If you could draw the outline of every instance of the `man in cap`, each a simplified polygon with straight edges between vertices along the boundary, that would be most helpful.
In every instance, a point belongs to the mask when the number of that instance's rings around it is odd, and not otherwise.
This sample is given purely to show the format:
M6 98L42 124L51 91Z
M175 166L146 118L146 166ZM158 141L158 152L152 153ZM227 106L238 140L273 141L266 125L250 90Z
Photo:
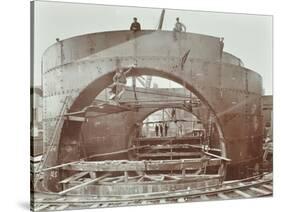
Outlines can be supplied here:
M126 77L129 72L136 66L134 65L131 66L131 67L126 70L120 67L118 67L115 74L113 78L113 84L111 93L114 95L110 96L110 99L114 99L117 104L119 104L119 99L120 101L121 97L125 91L126 84L127 82Z
M131 24L130 30L136 32L141 30L141 26L139 22L137 22L137 18L135 16L133 20L135 21Z

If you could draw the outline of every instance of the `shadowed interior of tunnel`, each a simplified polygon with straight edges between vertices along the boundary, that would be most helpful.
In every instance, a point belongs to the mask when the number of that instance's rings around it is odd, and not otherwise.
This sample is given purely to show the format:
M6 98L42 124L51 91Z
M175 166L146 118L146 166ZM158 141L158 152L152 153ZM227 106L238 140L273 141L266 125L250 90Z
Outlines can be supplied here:
M92 82L83 90L81 91L79 95L74 101L70 108L70 112L73 112L78 111L91 104L91 103L96 97L102 91L113 83L113 77L115 73L115 70L113 70L107 74L103 75ZM192 79L189 81L184 80L179 76L172 72L169 72L157 69L149 68L138 68L140 67L134 69L126 75L129 77L136 76L148 75L146 76L154 76L167 79L177 83L181 85L187 89L200 99L200 100L210 108L210 110L214 111L213 109L204 96L196 89L192 85Z
M154 139L160 138L168 141L163 144L168 144L172 142L167 138L182 138L196 136L200 137L200 147L204 146L207 139L208 139L208 148L216 154L221 156L221 147L219 142L219 138L217 126L213 122L211 126L208 125L210 124L203 115L197 110L192 110L191 107L184 107L178 106L172 107L164 106L161 108L153 109L146 113L144 113L134 125L135 129L131 131L133 135L132 136L131 145L139 145L139 143L134 143L134 138L147 139L151 138ZM184 140L179 142L184 144L186 142ZM157 142L153 141L153 144L157 144Z
M215 119L215 115L210 107L206 102L205 98L188 83L171 73L167 73L161 70L149 69L138 69L133 70L128 76L128 78L133 76L140 77L155 76L178 83L178 88L184 90L185 97L179 103L175 103L174 98L170 103L168 99L157 99L149 108L145 107L138 108L135 110L114 111L103 114L97 114L91 117L86 118L87 121L82 123L71 121L66 121L62 130L60 145L59 161L62 163L78 160L85 158L92 160L121 159L127 159L131 154L122 151L132 148L132 139L136 138L136 124L140 123L151 113L164 108L179 108L191 112L193 107L193 114L199 113L197 115L202 121L202 125L205 130L210 128L214 133L208 136L209 141L211 136L215 135L214 141L211 142L213 146L221 151L219 155L225 156L224 142L221 127ZM112 83L112 79L115 72L114 71L99 78L88 85L75 100L69 112L75 112L88 107L94 103L100 96ZM128 99L133 98L132 104L135 108L135 99L131 87L127 87L133 96L122 97L126 105ZM192 106L197 100L200 105L199 110ZM156 91L162 88L145 88L145 90ZM148 104L138 99L138 104L143 105ZM210 116L213 119L210 124ZM118 154L109 154L116 152ZM153 100L151 98L148 103ZM205 132L204 136L207 137ZM211 124L213 126L207 126Z
M149 112L139 123L141 123L136 134L136 137L174 137L178 136L180 137L185 135L189 135L193 133L196 134L205 131L205 127L199 117L194 114L190 109L178 107L168 108L170 107L165 107L161 108L158 108ZM160 129L162 125L162 130Z
M131 77L135 76L135 77L147 75L145 76L154 76L166 79L172 81L181 85L189 91L200 100L203 104L207 106L215 118L214 121L217 127L220 139L220 143L221 143L224 154L226 157L226 153L224 141L223 129L218 118L216 118L216 114L214 110L207 100L207 98L202 95L199 91L192 86L192 79L189 81L183 80L182 76L177 76L175 73L153 68L142 67L137 67L127 74L127 77ZM73 112L81 110L91 104L94 99L105 89L110 86L113 82L113 77L116 70L113 70L107 74L101 76L90 83L86 88L81 91L79 95L74 101L70 108L70 112Z
M197 110L192 111L191 108L176 106L178 107L164 107L155 109L143 114L135 124L130 137L130 145L136 150L130 152L128 156L130 160L146 160L150 161L157 160L167 160L202 159L203 156L201 150L205 151L208 147L208 152L219 156L223 155L219 141L218 131L214 122L211 127L208 123L203 121L199 118L205 119ZM218 169L209 169L205 173L216 173ZM163 171L160 172L156 171L152 171L151 174L163 174ZM180 173L179 171L172 173ZM169 170L164 173L169 173Z

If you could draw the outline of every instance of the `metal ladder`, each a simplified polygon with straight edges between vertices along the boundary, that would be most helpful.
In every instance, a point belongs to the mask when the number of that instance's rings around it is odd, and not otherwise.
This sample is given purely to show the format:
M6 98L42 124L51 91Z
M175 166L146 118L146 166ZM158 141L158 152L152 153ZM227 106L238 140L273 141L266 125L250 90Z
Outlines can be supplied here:
M35 172L34 181L34 188L35 188L38 182L38 181L41 177L43 172L42 171L45 167L48 157L54 146L58 143L63 125L64 121L64 115L67 111L68 107L68 103L70 99L69 95L68 97L67 95L64 101L60 112L58 116L57 122L56 122L54 130L49 142L50 144L47 149L46 153L43 153L43 155L37 168Z

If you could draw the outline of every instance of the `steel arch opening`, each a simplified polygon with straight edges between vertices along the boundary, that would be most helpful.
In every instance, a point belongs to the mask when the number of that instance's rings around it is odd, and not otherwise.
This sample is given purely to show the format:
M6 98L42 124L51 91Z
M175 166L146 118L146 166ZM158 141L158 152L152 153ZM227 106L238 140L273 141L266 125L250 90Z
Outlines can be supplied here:
M165 99L161 102L145 103L136 99L137 102L126 101L126 97L119 105L114 106L106 102L102 103L97 98L102 91L112 84L112 80L113 72L98 79L88 85L78 96L71 107L67 116L68 117L62 130L60 145L60 163L65 163L77 160L99 163L110 160L128 160L135 164L139 161L148 161L158 163L163 160L165 164L169 161L175 162L186 163L185 161L190 161L185 169L168 166L158 169L159 168L144 171L148 175L165 175L174 174L182 176L195 174L203 176L207 174L216 175L220 176L220 178L225 176L225 168L220 161L225 152L221 143L223 142L220 136L221 128L215 120L215 115L206 100L190 85L177 78L162 71L147 69L136 69L128 76L137 76L146 75L157 76L180 83L183 89L189 88L193 96L187 97L179 102L170 102ZM144 138L140 136L138 130L140 122L142 122L150 115L160 110L165 110L171 109L170 114L171 118L170 122L178 124L183 121L187 121L173 115L173 109L178 113L182 111L202 118L200 125L200 129L195 129L188 133L183 133L183 129L179 130L174 136L162 136L162 138ZM216 138L219 145L217 149L211 148L210 141L211 134L209 134L208 127L211 129L215 128ZM131 170L126 172L128 176L135 177L142 175L143 171L140 171L136 166L136 171ZM80 123L74 120L73 115L83 113L84 120ZM119 170L114 172L114 176L120 176L124 170ZM64 177L68 176L67 168L61 173ZM205 112L205 115L200 114L200 110ZM195 104L200 109L195 109ZM72 157L76 154L76 158Z
M171 72L164 71L156 69L146 68L140 68L138 67L128 74L128 77L145 75L152 76L156 76L164 78L175 82L181 85L190 91L201 100L203 104L207 106L210 110L214 117L214 122L217 126L220 140L224 150L224 142L223 129L220 124L218 119L216 117L216 113L207 100L200 92L193 87L191 83L184 80ZM97 97L100 92L112 84L112 79L115 71L111 71L110 73L102 76L97 79L89 84L86 88L81 91L78 97L74 100L72 105L70 107L70 112L74 112L78 111L91 104L91 102Z

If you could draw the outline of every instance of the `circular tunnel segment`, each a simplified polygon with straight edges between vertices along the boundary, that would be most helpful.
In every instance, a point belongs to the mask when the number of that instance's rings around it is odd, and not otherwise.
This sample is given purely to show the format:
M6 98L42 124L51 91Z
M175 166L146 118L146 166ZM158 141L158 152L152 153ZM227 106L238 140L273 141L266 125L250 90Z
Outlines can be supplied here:
M89 34L76 37L58 42L44 53L42 64L44 84L44 129L45 133L44 144L49 153L43 164L45 171L43 184L52 191L56 191L82 183L78 180L63 187L60 182L78 172L87 172L82 174L83 179L99 177L105 173L121 175L116 181L133 178L139 182L149 180L149 177L140 176L154 170L162 171L169 170L171 174L182 171L182 180L191 168L198 169L207 163L208 167L215 167L220 176L224 176L224 170L227 163L227 179L238 179L249 175L247 171L262 159L262 123L261 110L262 78L256 73L246 68L242 68L239 60L232 62L233 56L221 58L221 45L219 38L191 33L183 33L175 40L172 32L143 30L135 34L129 31L108 32ZM153 112L166 108L187 109L181 106L167 105L167 101L162 102L157 99L158 106L151 108L143 108L144 102L140 103L140 92L135 92L132 86L127 87L131 92L131 102L124 98L126 91L118 104L98 99L104 89L110 89L118 66L129 68L132 63L136 66L126 77L152 76L161 77L177 83L192 93L200 102L202 107L196 112L196 107L192 107L192 112L202 123L204 131L204 140L209 141L202 150L204 156L198 159L183 158L168 160L142 160L137 158L136 151L139 146L135 143L140 137L137 130L140 124ZM145 187L132 187L132 192L142 192ZM164 180L169 179L177 180L179 176L173 177L164 175ZM122 189L118 184L115 190L117 195ZM76 191L84 194L88 187ZM208 168L207 172L197 176L208 177ZM155 179L162 181L161 173ZM218 148L219 152L211 152ZM98 192L101 196L106 193ZM186 100L185 105L191 103ZM202 183L202 187L209 186ZM175 189L172 184L170 190ZM188 187L185 183L184 190Z
M132 160L160 161L185 160L202 160L202 161L210 159L208 153L219 156L222 156L222 150L219 141L217 126L209 120L202 120L206 114L199 114L208 111L201 108L183 107L178 106L174 107L164 107L151 110L144 119L136 123L136 129L134 132L133 139L131 139L131 144L136 150L129 153L129 159ZM219 166L208 167L203 165L204 166L195 168L191 166L185 170L185 174L216 174L219 170ZM181 174L182 170L153 170L153 171L146 172L150 174L167 174L171 173L176 174Z
M224 160L225 155L224 142L221 128L212 109L203 97L190 85L180 79L159 70L134 68L127 77L140 77L157 76L181 85L176 88L139 87L135 85L127 86L125 91L118 103L110 99L114 71L96 80L87 86L74 101L69 111L70 116L74 114L83 114L84 121L79 124L69 118L64 125L61 136L59 158L59 164L82 160L99 164L105 162L109 167L110 175L117 177L124 177L128 179L136 179L140 176L146 176L146 180L150 181L156 177L161 177L166 180L185 179L195 175L200 177L198 187L203 182L209 185L218 184L225 176L226 164ZM63 179L81 168L72 170L65 170L62 174ZM104 174L106 170L97 168L96 176ZM151 121L153 117L162 113L162 118ZM159 128L157 137L155 130L156 124ZM74 139L80 145L72 145ZM120 161L121 163L116 168L116 161Z

